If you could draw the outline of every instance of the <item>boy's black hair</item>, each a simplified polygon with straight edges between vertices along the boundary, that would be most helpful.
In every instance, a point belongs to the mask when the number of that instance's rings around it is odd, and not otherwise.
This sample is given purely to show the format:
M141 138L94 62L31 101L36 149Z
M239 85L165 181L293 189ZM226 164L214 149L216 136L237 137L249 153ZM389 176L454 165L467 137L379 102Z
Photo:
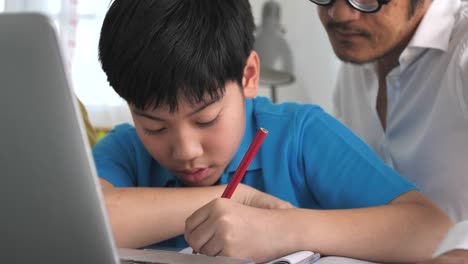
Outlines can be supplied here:
M218 99L224 94L225 82L234 81L241 85L245 63L253 48L254 37L253 32L255 27L250 5L248 0L114 0L105 17L101 31L99 45L99 60L111 86L125 100L139 109L169 105L170 111L177 111L178 100L185 99L192 103L197 103L212 99Z

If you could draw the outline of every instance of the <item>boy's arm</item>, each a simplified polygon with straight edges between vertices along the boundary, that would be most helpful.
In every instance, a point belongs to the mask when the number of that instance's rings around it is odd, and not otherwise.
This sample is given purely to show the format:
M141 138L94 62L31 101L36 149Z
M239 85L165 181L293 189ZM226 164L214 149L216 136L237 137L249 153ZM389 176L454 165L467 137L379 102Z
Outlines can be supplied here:
M210 255L223 255L250 258L260 262L267 261L295 251L308 250L327 255L343 256L381 262L412 262L428 259L452 223L447 216L417 191L411 191L400 196L387 205L359 209L329 210L296 209L266 210L243 206L224 199L219 199L202 208L188 219L185 235L188 242L198 252Z
M216 198L220 197L226 185L208 187L178 188L145 188L141 187L125 188L117 188L104 179L100 179L106 206L116 243L120 247L136 248L145 246L165 240L174 237L183 233L185 226L185 222L186 218L199 208ZM234 200L252 206L268 208L291 208L290 204L276 198L267 194L262 193L246 185L240 184L232 198Z
M436 248L452 224L451 220L437 207L430 201L417 191L411 191L399 196L387 205L359 209L319 211L313 210L295 210L288 211L289 217L293 217L298 220L297 225L286 227L292 230L284 230L296 234L295 241L296 248L306 244L309 249L317 251L324 255L336 255L381 262L411 262L429 259Z
M196 210L212 200L221 196L225 186L219 186L199 188L182 188L140 187L150 185L152 181L158 180L151 158L137 138L134 129L128 125L122 125L117 127L97 143L93 149L93 153L104 196L106 207L116 242L119 247L126 247L135 248L147 246L183 234L185 219ZM232 198L242 203L260 207L277 208L289 204L271 196L260 192L250 187L240 184Z

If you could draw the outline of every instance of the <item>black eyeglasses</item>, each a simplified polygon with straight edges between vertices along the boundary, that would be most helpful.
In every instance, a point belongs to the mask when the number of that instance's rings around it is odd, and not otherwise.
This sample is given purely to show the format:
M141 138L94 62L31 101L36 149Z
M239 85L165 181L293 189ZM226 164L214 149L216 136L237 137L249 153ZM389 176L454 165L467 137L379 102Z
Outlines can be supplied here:
M347 0L348 4L357 10L366 13L372 13L376 12L380 10L381 6L386 4L390 2L392 0ZM309 0L309 1L322 6L327 6L333 4L335 0Z

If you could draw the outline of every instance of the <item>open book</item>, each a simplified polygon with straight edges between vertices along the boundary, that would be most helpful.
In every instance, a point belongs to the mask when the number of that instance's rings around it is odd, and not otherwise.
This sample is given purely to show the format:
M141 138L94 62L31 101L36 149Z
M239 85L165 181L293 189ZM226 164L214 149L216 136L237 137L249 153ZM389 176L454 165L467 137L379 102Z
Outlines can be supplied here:
M309 251L301 251L286 255L266 263L264 264L309 264L313 263L319 259L320 258L320 254ZM187 247L180 251L182 253L188 254L192 254L193 250L191 247Z
M299 251L276 259L266 263L267 264L308 264L312 263L316 261L320 258L320 254L309 251Z

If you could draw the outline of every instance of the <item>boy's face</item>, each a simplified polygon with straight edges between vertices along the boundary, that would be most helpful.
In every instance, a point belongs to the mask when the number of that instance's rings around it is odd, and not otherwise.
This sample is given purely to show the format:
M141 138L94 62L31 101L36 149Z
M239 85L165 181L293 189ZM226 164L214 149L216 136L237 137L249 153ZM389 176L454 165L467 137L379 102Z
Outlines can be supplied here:
M236 152L243 137L245 126L245 97L251 97L255 96L257 88L251 85L258 85L257 77L252 78L252 74L258 75L258 65L256 69L249 68L247 63L244 74L242 91L237 82L226 82L224 97L216 101L207 100L202 103L193 105L184 100L179 101L177 112L170 113L168 106L150 110L141 111L130 106L137 133L142 142L153 158L188 186L209 186L216 183ZM255 53L255 60L259 63Z
M244 98L237 84L231 82L226 85L225 95L218 101L209 101L196 105L191 105L182 100L178 105L178 112L170 113L168 108L142 112L132 109L132 114L137 132L145 147L158 162L187 185L192 186L206 186L213 185L217 181L237 150L243 136L245 125Z

